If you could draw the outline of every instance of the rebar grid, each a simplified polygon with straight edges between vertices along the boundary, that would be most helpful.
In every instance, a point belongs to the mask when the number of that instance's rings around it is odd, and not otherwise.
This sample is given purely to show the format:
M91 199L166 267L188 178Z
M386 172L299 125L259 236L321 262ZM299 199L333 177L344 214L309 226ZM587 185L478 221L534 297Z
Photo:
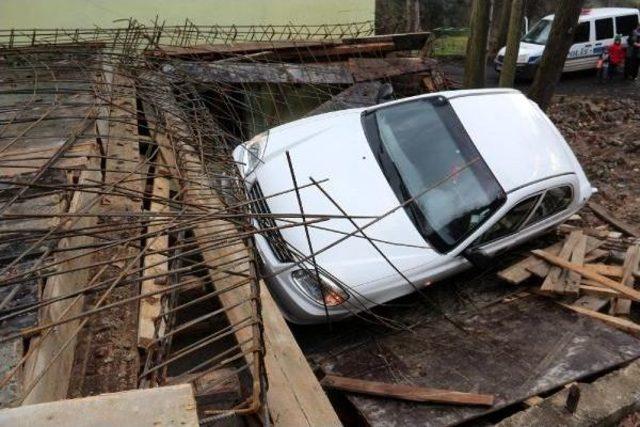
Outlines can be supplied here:
M25 344L19 357L0 372L0 389L17 384L16 395L0 404L6 406L133 388L188 382L215 394L221 384L237 380L239 395L204 410L208 420L258 411L264 399L265 385L259 282L271 276L260 273L252 238L258 234L272 242L273 233L293 228L304 229L308 245L300 248L284 242L293 259L287 268L303 268L330 278L352 297L347 308L357 316L398 329L406 326L368 310L374 303L322 266L315 257L349 238L366 240L404 281L419 289L384 253L384 245L429 248L371 237L365 229L402 208L404 203L381 215L352 215L324 188L325 177L295 176L295 158L288 155L292 185L290 189L248 200L243 179L230 149L270 127L317 112L375 103L375 92L389 77L364 74L368 92L354 105L352 99L327 107L360 83L357 77L343 78L342 68L355 76L347 61L360 58L383 59L393 43L385 41L359 51L348 46L373 34L371 23L311 26L196 26L187 20L184 26L143 25L131 19L125 28L84 30L0 30L0 296L0 345ZM295 79L267 82L233 78L203 79L188 67L270 65L301 70ZM113 326L106 335L99 332L104 323L118 319L135 341L121 348L113 375L125 373L119 382L100 375L96 353L116 340ZM292 212L259 212L252 206L286 194L296 196L299 206ZM318 191L335 207L329 212L314 212L302 204L301 192ZM312 246L310 234L314 231L334 233L336 242L324 247ZM62 387L52 387L55 379L73 374L77 379ZM418 70L412 62L404 75L429 70L422 61ZM336 221L344 221L354 231L347 231Z

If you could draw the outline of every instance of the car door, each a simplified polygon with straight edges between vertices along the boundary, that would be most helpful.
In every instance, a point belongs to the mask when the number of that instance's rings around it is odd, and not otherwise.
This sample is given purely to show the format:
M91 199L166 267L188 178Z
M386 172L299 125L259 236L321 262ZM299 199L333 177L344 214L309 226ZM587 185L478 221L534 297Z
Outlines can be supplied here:
M562 213L570 206L573 199L573 188L569 185L560 185L526 198L518 203L497 222L477 239L472 246L486 255L492 256L503 250L517 245L547 230L558 222L558 219L553 220L554 217L562 217Z
M573 71L590 68L590 62L593 61L595 66L594 46L592 24L593 26L593 20L580 22L575 30L573 43L568 54L565 64L564 71Z
M614 32L614 20L611 16L607 18L602 18L594 20L595 36L594 49L593 53L598 56L605 52L613 43L615 35ZM597 60L595 58L592 65L595 67Z

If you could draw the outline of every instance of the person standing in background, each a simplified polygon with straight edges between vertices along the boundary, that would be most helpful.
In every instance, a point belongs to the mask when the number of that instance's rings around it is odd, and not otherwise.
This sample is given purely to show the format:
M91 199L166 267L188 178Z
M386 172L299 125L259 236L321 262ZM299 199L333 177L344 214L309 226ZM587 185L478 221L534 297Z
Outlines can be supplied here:
M627 44L624 75L625 79L635 80L638 75L638 69L640 65L640 23L637 28L630 33L627 40Z
M608 48L608 71L607 75L609 80L611 80L617 72L618 68L625 60L625 49L621 43L621 36L617 34L614 40L614 44Z

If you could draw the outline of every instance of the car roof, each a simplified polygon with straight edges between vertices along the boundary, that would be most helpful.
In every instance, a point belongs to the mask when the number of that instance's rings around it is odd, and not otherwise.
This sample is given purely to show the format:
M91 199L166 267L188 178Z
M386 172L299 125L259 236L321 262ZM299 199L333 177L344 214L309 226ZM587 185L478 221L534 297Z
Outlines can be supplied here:
M557 129L537 105L516 90L477 90L463 91L457 97L454 93L448 97L455 111L477 149L504 189L508 192L553 177L577 172L580 167L570 149Z
M583 22L592 19L611 17L636 14L638 16L638 9L634 8L616 8L613 7L609 8L589 8L583 9L578 22ZM542 19L550 20L554 18L554 15L548 15Z

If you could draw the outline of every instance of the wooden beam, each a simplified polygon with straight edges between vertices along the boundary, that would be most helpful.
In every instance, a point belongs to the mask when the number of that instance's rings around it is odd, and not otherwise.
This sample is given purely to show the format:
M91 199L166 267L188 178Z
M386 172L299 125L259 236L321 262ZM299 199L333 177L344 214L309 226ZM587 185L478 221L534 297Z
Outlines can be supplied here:
M199 427L196 403L189 383L181 385L134 390L60 401L0 410L0 425L20 427L36 426L41 427L85 427L106 426L137 427L168 426Z
M552 266L540 289L544 293L555 293L564 294L566 288L564 284L565 278L564 280L562 268L556 266ZM581 230L578 230L571 233L565 241L561 250L558 255L558 258L564 260L569 260L573 251L580 240L582 239L583 235Z
M636 245L628 248L626 252L623 268L623 274L621 280L621 284L628 287L633 288L635 280L633 273L638 267L640 263L640 246ZM612 301L611 308L611 314L616 315L624 314L626 315L630 314L631 304L630 300L623 298L616 298Z
M360 379L343 377L334 375L327 375L320 381L323 387L335 389L350 392L418 402L426 402L461 405L493 406L495 400L493 395L469 393L447 390L427 388L418 386L370 381Z
M610 213L607 209L593 201L589 201L588 206L592 211L595 215L612 226L618 230L623 232L631 236L636 238L640 237L640 229L628 223L617 218Z
M345 44L358 44L371 43L392 42L394 46L395 50L420 50L430 38L432 33L430 32L414 32L410 33L402 33L378 35L361 37L347 38L341 40Z
M23 404L31 404L52 401L66 398L75 351L77 336L73 336L81 320L76 320L61 324L49 332L45 338L34 338L30 345L37 345L37 349L26 359L24 369L24 388L32 390L24 397ZM61 251L54 255L55 262L61 262L56 267L61 273L48 278L44 287L42 299L51 299L80 290L88 283L90 271L85 267L90 261L90 251L86 249L67 250L67 248L91 246L96 238L85 234L72 235L59 240L57 248ZM70 214L90 214L69 219L60 227L64 230L80 229L96 225L97 219L94 215L97 211L97 196L91 192L75 191L67 211ZM40 323L46 324L79 314L83 309L84 297L66 299L47 305L41 310ZM96 143L93 148L92 156L84 160L88 168L80 173L78 186L92 186L96 182L101 182L102 176ZM70 340L63 352L58 354L63 345Z
M147 276L164 275L156 278L142 280L141 293L150 293L161 289L166 283L158 280L166 279L169 269L167 261L168 257L167 252L169 248L169 238L167 233L162 231L166 224L151 224L147 228L147 233L158 233L151 242L149 248L150 254L144 256L142 275ZM138 346L146 349L156 337L164 335L164 324L158 325L158 332L156 336L156 323L162 311L162 294L141 299L138 320ZM169 205L161 200L169 200L170 194L171 180L163 176L158 176L163 170L157 165L163 163L162 153L157 153L161 162L156 162L156 175L153 180L152 194L153 198L148 212L155 213L161 213L170 210Z
M602 313L584 308L573 305L564 304L560 303L565 307L574 311L605 322L617 328L636 335L640 335L640 324L624 319Z
M315 64L269 63L225 63L221 64L209 63L186 62L177 66L178 77L183 73L193 80L204 83L245 83L306 84L353 84L354 80L348 68L341 63Z
M329 40L316 40L304 41L300 40L298 41L277 41L255 42L243 42L227 44L204 44L200 45L183 47L175 46L164 46L160 45L159 48L146 53L153 56L180 58L188 59L192 58L205 59L218 59L269 51L281 54L312 48L337 46L340 42Z
M431 70L435 66L436 61L432 59L412 58L351 58L348 62L353 78L356 82L376 80L388 78L402 75L419 73Z
M584 277L596 281L604 286L618 291L621 295L625 296L634 301L640 302L640 292L632 288L630 288L599 274L595 273L589 269L572 263L544 251L540 250L535 250L531 252L541 258L557 266L580 273Z
M569 260L578 265L583 265L585 257L588 236L581 234ZM580 274L570 270L566 276L564 294L573 294L577 295L579 291L579 286L581 278Z
M276 426L337 426L341 424L332 406L297 344L288 326L264 283L261 283L260 289L264 328L264 339L266 348L265 361L269 383L269 388L267 394L267 402L272 419Z
M528 279L533 275L533 271L539 266L545 266L545 261L533 255L531 255L515 263L497 273L498 277L507 282L516 285L521 283ZM544 249L547 252L557 255L563 246L563 242L558 242ZM547 267L544 276L549 273Z

